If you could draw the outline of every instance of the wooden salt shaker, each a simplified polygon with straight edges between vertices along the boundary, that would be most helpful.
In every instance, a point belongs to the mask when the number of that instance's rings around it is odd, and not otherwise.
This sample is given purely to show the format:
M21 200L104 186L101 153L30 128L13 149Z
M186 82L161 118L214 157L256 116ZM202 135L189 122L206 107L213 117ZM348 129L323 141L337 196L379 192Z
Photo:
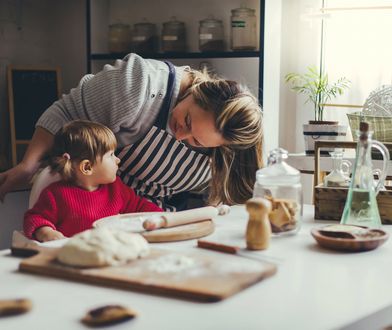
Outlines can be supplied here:
M246 203L246 207L249 214L249 220L247 225L246 236L247 249L252 250L262 250L268 248L271 234L271 225L269 220L268 215L271 210L271 203L266 199L257 197L249 199Z

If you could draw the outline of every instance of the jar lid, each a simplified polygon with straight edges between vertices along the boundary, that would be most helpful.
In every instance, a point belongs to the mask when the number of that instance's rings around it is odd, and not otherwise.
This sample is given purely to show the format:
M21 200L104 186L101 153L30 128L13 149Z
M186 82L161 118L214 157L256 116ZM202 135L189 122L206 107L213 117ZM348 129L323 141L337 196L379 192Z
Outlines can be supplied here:
M216 27L218 25L222 26L223 25L222 20L217 19L208 17L210 18L207 18L199 21L200 25L202 25L208 27Z
M146 22L142 22L138 23L135 23L134 25L135 29L137 27L152 28L155 28L156 25L154 23Z
M179 26L185 26L185 23L177 20L176 17L173 16L170 21L164 22L163 25L164 26L178 25Z
M268 185L287 185L299 183L301 178L298 170L292 167L282 160L287 158L288 152L282 148L278 148L272 150L269 155L268 160L268 166L264 168L260 169L256 172L256 179L258 183Z
M247 14L254 15L255 13L255 9L248 8L244 7L239 7L241 8L238 8L231 10L232 14Z

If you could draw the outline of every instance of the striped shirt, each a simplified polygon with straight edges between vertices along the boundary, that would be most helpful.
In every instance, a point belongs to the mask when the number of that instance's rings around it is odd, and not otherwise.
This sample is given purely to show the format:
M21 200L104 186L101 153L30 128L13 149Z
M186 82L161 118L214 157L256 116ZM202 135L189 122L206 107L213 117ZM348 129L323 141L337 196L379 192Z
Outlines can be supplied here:
M146 134L153 125L157 117L167 90L169 70L167 65L163 62L150 59L145 59L135 54L130 54L122 60L116 60L114 65L105 65L103 70L94 75L90 74L83 77L77 87L72 89L69 94L63 96L45 111L39 119L36 125L45 129L54 134L66 123L72 120L83 119L101 123L109 127L115 134L118 142L118 146L122 147L135 142ZM170 106L170 112L177 103L181 80L185 67L175 67L176 75L175 88Z

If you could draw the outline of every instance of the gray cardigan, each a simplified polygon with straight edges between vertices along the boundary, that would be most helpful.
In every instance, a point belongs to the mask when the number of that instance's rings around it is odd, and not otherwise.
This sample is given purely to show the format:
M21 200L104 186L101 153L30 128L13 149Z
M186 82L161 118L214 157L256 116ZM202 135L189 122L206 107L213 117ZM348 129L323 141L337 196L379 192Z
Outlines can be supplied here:
M114 65L105 65L103 70L94 75L90 74L83 77L77 87L72 89L69 94L63 96L46 110L39 119L36 125L46 129L54 135L68 121L79 119L85 119L101 123L109 127L115 133L119 147L133 143L146 134L153 125L161 107L167 88L169 70L167 64L160 61L142 58L135 54L130 54L122 60L116 60ZM175 89L170 107L170 112L177 102L181 80L185 67L175 67L176 75Z

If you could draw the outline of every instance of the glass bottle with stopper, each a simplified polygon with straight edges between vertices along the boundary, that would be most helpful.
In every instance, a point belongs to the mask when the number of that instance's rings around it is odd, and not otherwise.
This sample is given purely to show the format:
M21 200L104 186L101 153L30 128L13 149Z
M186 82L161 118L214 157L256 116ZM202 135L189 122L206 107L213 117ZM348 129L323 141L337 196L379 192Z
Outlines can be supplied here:
M341 220L341 224L345 224L365 226L371 228L381 228L381 220L378 208L376 197L380 189L383 185L386 177L389 157L389 151L380 141L372 140L372 133L369 129L369 124L365 122L361 122L358 134L358 141L356 151L356 157L349 189L344 209ZM377 185L375 187L374 182L372 166L371 151L372 147L379 150L383 157L383 168Z
M331 172L324 178L324 187L348 187L350 180L349 174L349 170L351 166L351 162L347 160L343 160L343 152L340 150L334 150L336 151L330 152L330 154L332 161L333 168Z

